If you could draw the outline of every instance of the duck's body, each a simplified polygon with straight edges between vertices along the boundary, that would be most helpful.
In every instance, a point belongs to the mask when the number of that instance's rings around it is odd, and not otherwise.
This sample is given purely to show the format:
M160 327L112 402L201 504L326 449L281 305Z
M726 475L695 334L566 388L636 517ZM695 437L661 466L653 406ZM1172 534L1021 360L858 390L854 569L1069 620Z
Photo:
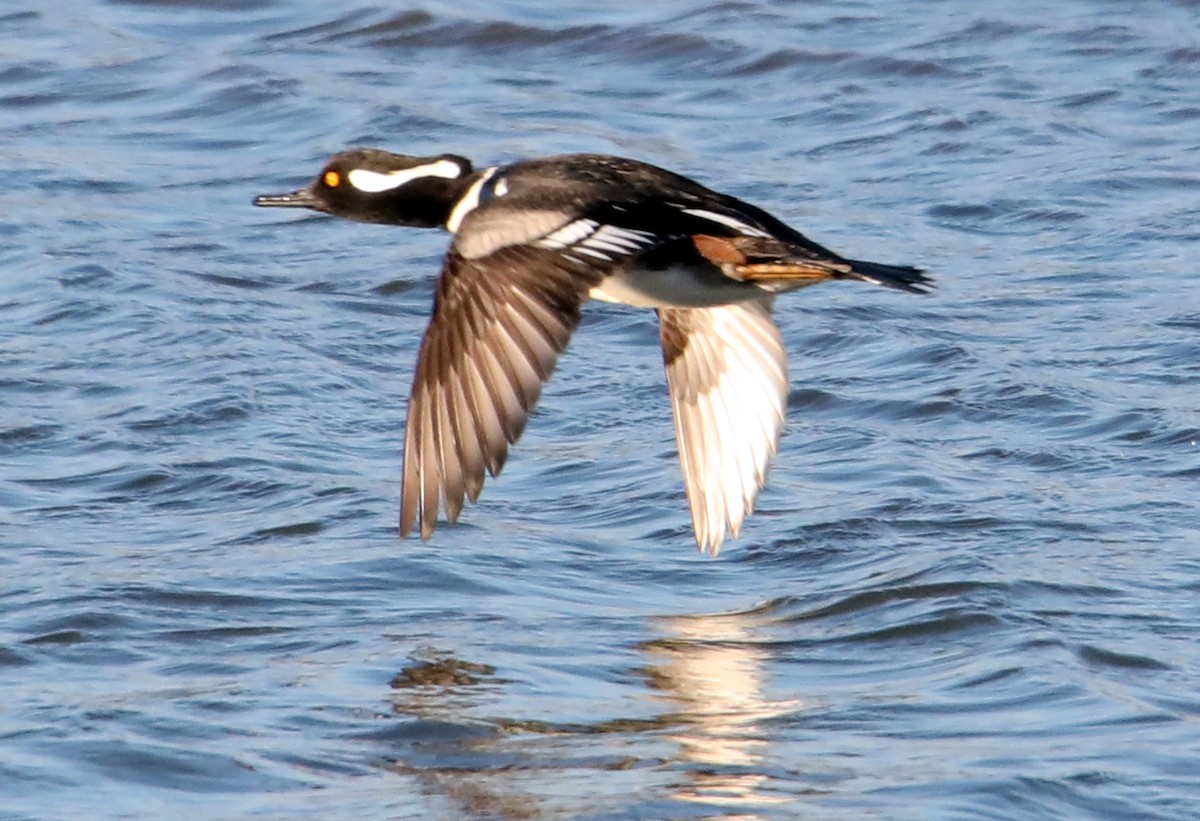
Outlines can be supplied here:
M423 538L432 534L441 505L454 521L466 497L477 498L486 472L496 476L577 324L588 297L657 309L685 482L699 548L716 553L727 531L735 537L761 486L784 419L787 394L786 353L770 312L774 295L829 279L858 279L913 292L926 291L930 280L918 269L845 259L819 246L760 209L665 170L632 160L591 154L567 155L474 171L468 160L453 155L419 158L357 148L335 156L312 185L293 194L259 197L256 205L305 207L363 221L448 229L454 236L439 283L432 318L419 354L407 421L400 528L404 536L419 524Z

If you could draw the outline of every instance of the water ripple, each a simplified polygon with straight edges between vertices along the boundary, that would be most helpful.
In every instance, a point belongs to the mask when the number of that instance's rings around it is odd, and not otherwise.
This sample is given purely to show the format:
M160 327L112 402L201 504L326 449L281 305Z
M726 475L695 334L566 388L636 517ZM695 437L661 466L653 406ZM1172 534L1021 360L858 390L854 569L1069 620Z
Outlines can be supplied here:
M0 13L0 123L11 203L0 223L0 653L7 705L0 723L0 793L12 818L131 817L185 805L190 817L1190 818L1196 815L1196 521L1200 450L1194 386L1200 371L1195 144L1200 64L1187 4L1160 4L1135 15L1086 0L977 10L873 3L436 4L404 9L308 2L116 0L46 10L24 0ZM716 562L694 554L653 314L593 304L502 476L429 543L395 537L405 399L446 237L251 209L252 195L303 184L333 150L363 142L414 154L459 151L482 164L563 151L596 150L650 159L749 199L847 255L927 266L940 289L922 300L846 284L789 295L775 305L792 371L785 431L757 511Z

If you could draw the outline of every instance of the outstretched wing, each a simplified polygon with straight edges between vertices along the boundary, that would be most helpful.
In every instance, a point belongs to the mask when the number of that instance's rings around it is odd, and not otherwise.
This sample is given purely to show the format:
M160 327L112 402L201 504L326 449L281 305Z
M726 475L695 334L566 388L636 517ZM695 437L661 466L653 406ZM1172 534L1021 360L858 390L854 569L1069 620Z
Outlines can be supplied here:
M572 264L551 250L520 244L501 247L482 257L468 260L455 247L448 253L439 282L431 321L422 342L410 397L405 439L400 531L404 537L417 525L424 539L432 535L442 503L451 522L460 514L465 496L475 501L482 487L485 471L494 476L500 472L510 446L520 435L546 381L579 322L581 306L602 272Z
M681 464L698 547L715 555L728 532L735 538L746 515L752 511L757 494L764 483L769 460L775 452L786 411L788 385L785 349L779 332L770 315L771 298L708 308L659 310L661 340L672 402Z

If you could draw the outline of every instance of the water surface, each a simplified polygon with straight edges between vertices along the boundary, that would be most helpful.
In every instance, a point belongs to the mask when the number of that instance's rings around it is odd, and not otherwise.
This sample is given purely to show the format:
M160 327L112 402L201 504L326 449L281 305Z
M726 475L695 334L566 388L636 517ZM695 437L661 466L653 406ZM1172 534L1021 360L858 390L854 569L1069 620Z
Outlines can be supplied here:
M1188 819L1200 814L1200 559L1200 289L1198 282L1200 67L1195 4L1154 2L1129 9L1093 0L972 7L930 2L429 3L405 6L223 0L13 3L0 14L0 139L6 160L0 262L0 818L459 818L488 819L1061 818ZM848 283L795 293L777 304L793 372L786 433L757 513L716 561L694 553L652 314L593 305L502 477L429 543L398 541L395 531L405 400L445 236L252 209L252 195L298 186L333 152L360 143L416 154L455 151L484 164L563 151L605 151L651 160L758 203L846 255L927 266L941 287L924 299Z

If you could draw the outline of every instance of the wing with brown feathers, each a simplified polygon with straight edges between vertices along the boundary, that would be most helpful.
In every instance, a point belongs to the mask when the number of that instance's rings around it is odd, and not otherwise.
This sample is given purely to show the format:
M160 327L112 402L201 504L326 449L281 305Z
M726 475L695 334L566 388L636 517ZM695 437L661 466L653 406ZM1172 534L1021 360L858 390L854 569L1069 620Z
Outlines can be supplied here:
M431 536L442 504L450 521L457 519L465 497L478 498L486 472L494 477L501 471L510 445L518 439L546 381L579 322L581 305L602 273L566 263L558 253L525 245L512 245L477 259L466 259L453 247L446 259L437 290L432 318L421 345L409 405L405 439L400 531L404 537L418 525L423 539Z

